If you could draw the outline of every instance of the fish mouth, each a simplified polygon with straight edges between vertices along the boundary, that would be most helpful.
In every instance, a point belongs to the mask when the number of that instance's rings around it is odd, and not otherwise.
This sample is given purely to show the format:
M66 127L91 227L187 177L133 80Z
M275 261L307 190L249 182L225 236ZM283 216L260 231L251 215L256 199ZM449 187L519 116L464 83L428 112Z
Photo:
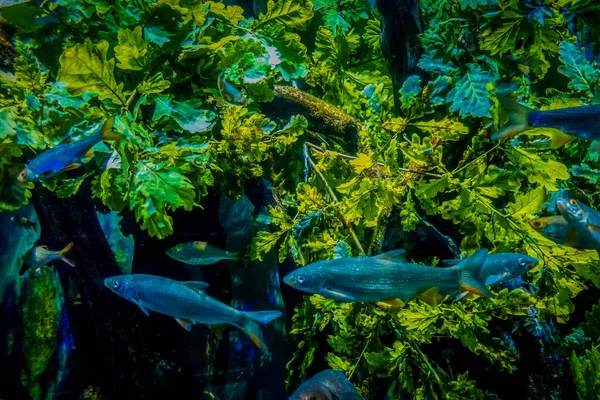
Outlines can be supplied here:
M20 173L17 177L17 181L21 182L22 183L26 183L27 181L26 176L21 174Z
M295 279L296 278L292 275L294 274L288 274L283 278L283 282L288 285L292 287L294 287Z

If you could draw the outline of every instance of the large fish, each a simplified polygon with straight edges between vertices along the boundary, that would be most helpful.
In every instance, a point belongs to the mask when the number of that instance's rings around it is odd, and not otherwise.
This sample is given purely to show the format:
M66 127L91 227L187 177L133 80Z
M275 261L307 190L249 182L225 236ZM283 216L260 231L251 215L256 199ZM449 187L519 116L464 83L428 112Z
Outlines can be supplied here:
M171 248L166 251L167 255L174 259L190 265L210 265L223 260L231 260L235 261L239 259L238 253L228 251L220 249L206 242L199 241L195 241L177 245Z
M464 290L486 296L492 295L485 285L485 280L477 277L486 259L487 249L481 249L455 266L446 268L438 268L408 263L404 259L404 250L398 250L371 257L353 257L319 261L293 271L284 278L285 283L299 290L310 293L319 294L335 300L347 302L388 302L395 305L400 301L405 302L431 290L445 295Z
M357 393L353 385L348 380L342 370L323 370L300 385L288 400L359 400L363 399Z
M554 215L550 216L537 218L529 221L529 225L536 231L555 243L582 250L587 249L594 249L593 245L585 236L580 234L574 227L570 225L564 217L560 215Z
M566 134L555 134L552 138L552 147L557 148L574 139L573 136L589 140L600 140L600 105L593 105L577 107L573 107L551 110L534 110L521 105L507 97L503 96L498 96L499 101L508 114L509 119L508 123L493 135L492 139L497 140L513 136L524 131L539 127L555 128L560 130Z
M112 277L104 279L105 286L116 294L134 303L148 316L150 310L174 317L181 327L189 331L194 323L202 323L211 326L223 324L234 325L246 333L250 338L265 354L269 353L259 324L266 324L282 315L280 311L267 311L249 312L237 310L207 295L204 291L208 286L206 282L190 281L184 282L147 274L132 274Z
M572 198L571 199L564 195L558 199L556 204L559 211L565 219L577 232L583 241L590 244L591 248L598 251L600 256L600 214L588 206Z
M93 156L93 151L92 147L103 140L120 140L123 136L113 131L114 118L110 117L96 133L73 142L65 142L45 151L32 160L20 173L17 178L21 182L33 182L48 179L64 171L75 169L81 166L82 163Z
M524 274L539 263L537 259L523 254L513 253L497 253L493 254L488 254L484 263L477 276L478 280L484 282L485 286L490 286L515 279ZM447 266L455 266L463 260L457 259L451 259L449 260L444 260L443 264ZM464 297L470 293L465 291L458 298Z

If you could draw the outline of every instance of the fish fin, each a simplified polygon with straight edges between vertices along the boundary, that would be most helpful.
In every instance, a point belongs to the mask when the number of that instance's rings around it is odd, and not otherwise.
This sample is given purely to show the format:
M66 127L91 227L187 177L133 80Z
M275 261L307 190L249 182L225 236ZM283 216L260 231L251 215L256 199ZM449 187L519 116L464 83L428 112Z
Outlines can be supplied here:
M91 160L94 156L94 151L93 147L90 147L82 158L82 159L86 159Z
M175 318L178 324L187 331L190 331L192 327L193 323L191 320L187 319L179 318Z
M402 299L395 298L394 299L390 299L382 301L381 302L389 305L392 306L393 309L399 309L404 307L406 303L401 300Z
M329 289L321 289L321 290L319 294L337 301L346 302L352 302L356 301L355 297L350 295L339 292Z
M251 340L259 349L261 349L264 354L270 354L267 348L262 331L260 325L248 316L244 325L241 329ZM251 312L246 314L252 314Z
M445 266L454 266L458 264L464 260L461 259L445 259L447 260L443 260L442 263Z
M567 232L566 236L565 234L565 242L564 242L567 246L571 246L575 245L576 242L577 244L577 231L574 229L569 229Z
M596 233L600 233L600 227L596 225L589 223L587 224L587 228Z
M577 137L566 134L560 131L556 131L552 133L551 138L551 146L553 149L557 149L570 142L576 139L576 138Z
M149 316L149 312L141 303L140 299L138 298L134 298L132 299L134 303L134 304L138 305L138 306L141 310L146 316Z
M223 324L215 324L213 325L207 325L209 329L219 340L223 338L223 334L225 329L225 325Z
M258 311L256 312L247 312L245 313L248 318L254 321L264 325L281 316L283 314L279 311Z
M39 247L43 249L48 250L48 246L46 245L40 245Z
M394 250L379 254L373 257L374 258L378 259L382 259L390 261L402 263L406 263L408 262L405 255L406 251L403 249L397 249L399 250Z
M458 301L462 299L463 298L469 297L472 294L468 291L463 291L463 292L457 295L456 297L456 301Z
M187 281L182 283L187 286L189 286L188 287L197 291L202 291L206 290L209 286L209 284L205 282L199 281Z
M505 125L491 136L493 140L498 140L516 135L517 134L530 128L528 124L528 113L533 110L519 104L515 101L506 96L498 95L497 97L501 105L507 113L509 119L506 125Z
M195 248L199 250L205 250L208 245L208 242L202 241L194 241L193 244L194 248Z
M106 121L100 129L100 133L103 141L107 141L116 140L116 141L124 139L124 135L115 131L114 128L114 116L110 116Z
M70 165L69 165L64 168L63 167L63 171L67 171L76 169L82 166L81 165L80 163L75 163Z
M484 283L478 280L477 276L486 259L488 250L486 249L481 249L469 257L463 260L460 264L455 267L459 270L459 287L470 292L483 296L490 297L491 293L486 287Z
M73 248L74 244L75 243L71 242L68 245L57 253L60 259L72 267L75 267L75 263L66 257L65 254L67 253Z
M488 276L485 281L485 286L490 286L498 283L505 279L506 274L494 274Z
M417 296L420 300L430 305L431 306L437 306L444 297L442 294L441 295L437 289L438 288L431 288L422 293Z
M66 144L71 143L73 142L72 138L68 136L69 137L67 137L60 142L59 144Z

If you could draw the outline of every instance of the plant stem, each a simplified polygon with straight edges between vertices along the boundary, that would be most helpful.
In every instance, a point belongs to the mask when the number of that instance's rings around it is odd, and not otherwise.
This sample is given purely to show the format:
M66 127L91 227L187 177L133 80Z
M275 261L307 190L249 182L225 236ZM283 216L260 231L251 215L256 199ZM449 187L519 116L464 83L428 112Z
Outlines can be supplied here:
M305 142L305 156L308 162L311 167L317 174L320 178L324 184L330 195L334 203L338 203L339 202L335 194L325 178L314 162L310 156L308 148ZM356 246L362 254L366 254L354 230L350 224L342 214L342 213L338 211L339 216L342 221L350 233Z
M319 152L324 153L332 154L337 156L341 158L350 159L350 160L357 159L357 157L345 154L330 150L324 150L315 145L311 143L307 142L307 145ZM433 173L425 172L404 168L398 168L398 170L409 173L413 173L436 178L443 178L443 175ZM377 162L377 165L382 166L386 165L380 162Z

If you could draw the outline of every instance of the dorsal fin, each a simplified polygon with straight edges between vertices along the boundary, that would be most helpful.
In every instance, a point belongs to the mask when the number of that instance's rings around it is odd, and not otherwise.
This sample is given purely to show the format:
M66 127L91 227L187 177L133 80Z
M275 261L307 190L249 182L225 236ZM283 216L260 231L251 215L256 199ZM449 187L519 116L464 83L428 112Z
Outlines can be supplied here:
M393 250L388 252L382 253L373 257L373 258L382 259L395 262L407 263L408 262L405 255L406 251L403 249L396 249L398 250Z
M183 282L183 284L197 291L203 291L210 286L209 285L209 284L205 282L199 281L185 281L187 282Z
M445 266L452 266L456 265L462 261L464 260L460 259L445 259L447 260L443 260L442 263Z

